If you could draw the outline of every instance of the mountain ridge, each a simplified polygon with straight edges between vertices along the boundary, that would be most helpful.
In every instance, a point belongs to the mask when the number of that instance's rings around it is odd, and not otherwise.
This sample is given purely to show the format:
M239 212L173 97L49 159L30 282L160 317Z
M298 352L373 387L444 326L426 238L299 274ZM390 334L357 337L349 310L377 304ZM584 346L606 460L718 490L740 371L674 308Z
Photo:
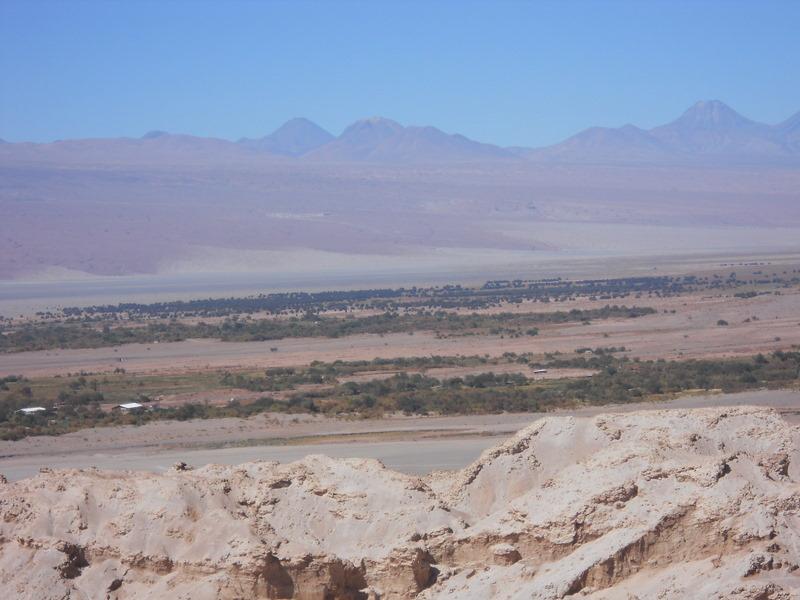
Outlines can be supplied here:
M646 164L712 162L800 164L800 111L773 126L748 119L720 100L697 101L673 121L648 129L629 124L618 127L589 127L555 144L537 148L500 146L471 139L458 133L450 134L432 126L406 126L386 117L371 117L355 121L336 136L307 118L295 117L262 138L242 138L237 141L170 133L159 130L150 131L139 138L104 138L63 140L42 144L4 142L0 159L78 162L82 160L105 162L191 160L195 161L271 159L297 159L310 162L398 164L527 160L533 162L573 164Z

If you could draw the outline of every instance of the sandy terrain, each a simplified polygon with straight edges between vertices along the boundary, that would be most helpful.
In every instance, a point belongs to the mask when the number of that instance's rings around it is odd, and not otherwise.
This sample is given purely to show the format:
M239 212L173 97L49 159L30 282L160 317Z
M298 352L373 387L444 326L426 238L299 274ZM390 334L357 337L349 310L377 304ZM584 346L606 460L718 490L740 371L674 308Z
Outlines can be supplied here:
M437 469L459 469L475 459L481 451L547 413L528 413L442 417L403 417L351 420L305 415L262 414L248 419L221 419L178 422L158 421L144 425L87 429L56 437L40 436L14 441L0 441L0 472L11 480L32 476L43 466L64 468L87 467L163 471L179 460L198 466L210 463L232 464L261 459L285 461L298 460L311 453L321 453L337 457L363 457L380 459L391 468L409 473L424 474ZM722 406L760 405L776 408L790 423L800 423L800 390L688 396L660 403L640 403L586 408L549 414L585 416L608 412L628 412L636 410L675 409Z
M800 525L800 432L769 409L751 407L632 412L584 417L545 417L526 427L505 443L491 447L463 470L419 477L393 471L370 459L339 460L316 454L287 465L264 461L187 470L183 466L158 474L89 470L47 470L31 479L0 485L0 592L22 600L60 600L68 598L215 600L293 598L343 600L478 598L553 600L579 596L599 600L627 598L723 598L787 600L800 592Z
M37 274L52 268L97 275L251 271L282 277L305 270L305 282L315 281L309 271L329 266L339 274L434 272L441 274L480 266L483 273L495 271L513 260L519 268L553 254L563 259L579 254L618 256L799 250L798 170L789 168L548 167L523 163L449 166L316 165L266 160L233 165L128 164L73 163L70 155L67 168L40 158L14 158L11 146L0 152L0 169L4 184L0 199L0 209L7 217L7 235L0 239L0 279Z
M717 296L673 298L662 309L677 311L630 319L594 321L591 325L571 324L542 326L537 337L507 338L493 335L441 338L430 332L418 332L414 334L360 335L338 338L295 338L263 342L223 342L207 339L157 344L133 344L112 348L49 351L0 354L0 375L11 374L38 376L84 371L101 372L123 367L130 372L164 371L212 368L256 368L303 365L314 361L357 360L434 355L501 355L505 352L571 352L580 347L625 346L633 356L645 358L668 358L736 355L770 351L800 344L800 293L795 289L783 293L746 299ZM728 327L717 326L719 319L728 320ZM649 303L642 298L639 303L645 307Z

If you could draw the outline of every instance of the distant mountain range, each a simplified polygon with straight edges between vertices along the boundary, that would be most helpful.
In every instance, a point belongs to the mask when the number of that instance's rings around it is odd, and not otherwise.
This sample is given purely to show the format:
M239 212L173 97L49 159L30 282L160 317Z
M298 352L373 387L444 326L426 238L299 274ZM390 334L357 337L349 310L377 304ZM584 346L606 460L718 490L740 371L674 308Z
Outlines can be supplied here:
M404 126L390 119L376 117L360 120L349 126L337 137L306 118L293 118L271 134L256 139L244 138L238 142L153 131L139 139L125 138L57 141L50 144L0 143L0 158L39 161L91 162L192 161L239 161L270 157L318 162L369 163L396 164L500 161L531 161L545 163L583 164L740 163L800 163L800 112L775 126L748 120L721 101L702 101L696 103L673 122L647 130L629 124L618 128L591 127L555 145L542 148L505 148L475 141L458 134L448 134L434 127Z
M744 117L720 101L700 101L688 109L678 119L646 131L630 124L617 128L594 127L583 131L558 144L549 147L521 152L526 158L554 162L643 162L740 161L751 162L800 161L798 142L800 126L800 113L775 126L759 123Z

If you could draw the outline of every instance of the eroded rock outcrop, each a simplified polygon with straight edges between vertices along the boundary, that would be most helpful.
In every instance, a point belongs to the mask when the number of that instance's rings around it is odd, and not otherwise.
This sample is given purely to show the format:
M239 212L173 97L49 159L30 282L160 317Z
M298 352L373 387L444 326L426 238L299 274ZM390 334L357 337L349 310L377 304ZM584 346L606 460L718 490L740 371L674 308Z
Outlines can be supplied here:
M371 460L336 460L316 455L288 465L269 462L172 470L161 475L94 471L50 471L21 482L0 484L0 589L9 597L38 599L93 598L277 599L458 598L553 599L571 596L599 599L632 598L794 598L800 589L800 436L771 410L746 407L614 414L582 419L555 416L538 421L458 473L439 473L423 478L396 473Z

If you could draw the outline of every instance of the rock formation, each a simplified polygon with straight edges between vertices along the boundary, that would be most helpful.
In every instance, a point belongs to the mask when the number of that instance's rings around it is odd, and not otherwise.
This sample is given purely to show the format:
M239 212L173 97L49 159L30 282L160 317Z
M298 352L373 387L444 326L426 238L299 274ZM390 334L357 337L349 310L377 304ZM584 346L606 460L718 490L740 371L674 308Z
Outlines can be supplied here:
M799 431L769 409L744 408L627 413L586 418L552 417L539 420L461 471L418 477L392 472L375 460L336 460L316 455L288 465L266 462L189 469L184 465L163 474L87 470L47 471L29 480L0 484L0 589L7 598L52 599L213 599L288 598L315 599L464 598L553 599L571 596L596 599L638 598L681 599L687 598L788 599L800 592L800 490Z

